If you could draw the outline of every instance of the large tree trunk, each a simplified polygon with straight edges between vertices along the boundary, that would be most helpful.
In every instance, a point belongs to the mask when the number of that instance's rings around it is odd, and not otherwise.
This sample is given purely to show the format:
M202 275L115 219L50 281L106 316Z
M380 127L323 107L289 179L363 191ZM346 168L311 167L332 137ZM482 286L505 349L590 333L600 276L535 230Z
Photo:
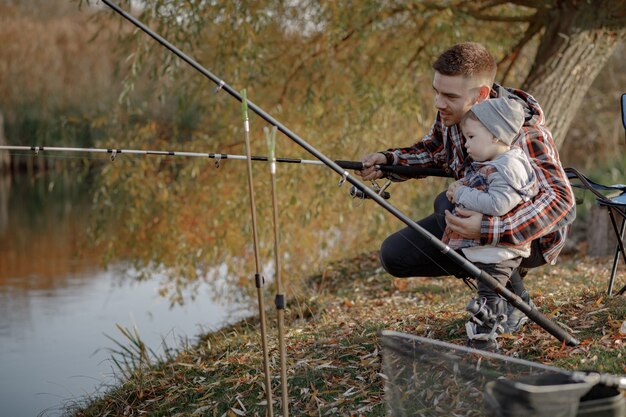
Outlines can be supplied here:
M587 255L591 257L600 257L613 255L617 244L617 237L615 233L606 207L601 207L594 204L590 210L586 233L587 243ZM618 225L620 220L618 216Z
M552 133L557 147L561 144L565 137L571 123L589 88L617 45L626 38L626 1L604 0L591 1L557 0L551 8L540 9L535 17L543 20L544 31L533 66L522 88L536 97L541 104L546 116L546 122Z

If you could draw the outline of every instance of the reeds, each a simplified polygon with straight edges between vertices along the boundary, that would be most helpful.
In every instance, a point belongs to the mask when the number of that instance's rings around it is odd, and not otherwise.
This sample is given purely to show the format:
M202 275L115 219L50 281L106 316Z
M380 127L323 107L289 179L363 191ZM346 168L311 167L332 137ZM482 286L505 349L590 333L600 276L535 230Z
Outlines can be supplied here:
M112 53L116 45L103 37L94 37L100 27L93 20L93 13L85 6L80 11L75 3L69 8L67 1L51 0L44 5L34 6L28 2L19 5L0 4L0 111L4 112L8 143L40 141L46 139L50 142L79 141L84 132L70 133L79 126L89 126L91 116L104 112L115 102L119 89L115 74L115 61ZM56 14L45 11L57 10ZM62 137L69 134L69 138Z

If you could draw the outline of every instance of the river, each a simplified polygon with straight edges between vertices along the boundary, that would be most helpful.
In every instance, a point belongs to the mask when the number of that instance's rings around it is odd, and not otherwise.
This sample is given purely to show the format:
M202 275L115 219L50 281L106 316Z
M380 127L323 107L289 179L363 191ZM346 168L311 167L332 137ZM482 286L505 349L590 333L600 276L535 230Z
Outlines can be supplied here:
M124 264L115 264L105 269L100 266L100 254L95 250L85 249L85 230L90 220L90 185L85 176L56 173L34 177L0 178L0 415L13 417L52 416L62 415L64 405L80 402L101 392L116 381L110 352L117 346L109 337L129 345L115 325L130 329L137 328L142 340L155 351L162 352L163 339L169 347L179 347L184 339L192 340L200 331L215 330L248 314L249 309L243 304L222 305L214 301L214 288L201 287L195 301L186 303L183 307L170 307L170 302L157 296L158 279L141 282L127 279Z

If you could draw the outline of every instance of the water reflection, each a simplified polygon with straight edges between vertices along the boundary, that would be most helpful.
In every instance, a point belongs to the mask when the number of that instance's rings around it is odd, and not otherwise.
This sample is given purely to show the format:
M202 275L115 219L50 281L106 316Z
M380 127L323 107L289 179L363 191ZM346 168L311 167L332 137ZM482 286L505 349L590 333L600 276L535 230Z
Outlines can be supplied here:
M4 175L4 176L0 174L0 237L7 230L9 217L8 216L8 203L9 195L11 187L11 177L8 175Z
M103 383L112 383L112 368L106 348L115 346L104 334L123 340L114 324L130 328L137 325L141 336L148 346L158 351L163 337L173 347L181 336L193 337L202 329L216 329L247 314L249 310L245 304L218 305L215 301L215 287L201 287L195 302L171 309L169 301L157 296L158 280L139 283L121 279L126 271L119 265L104 272L98 265L98 251L86 244L84 231L89 222L90 177L49 175L35 179L18 178L8 182L3 178L0 184L0 392L1 414L15 417L36 415L46 408L45 415L59 415L61 404L93 393ZM215 270L214 274L219 277L224 271Z
M8 177L1 179L4 185L0 202L4 203L4 210L6 214L5 227L0 229L0 286L10 286L16 296L20 296L20 289L26 291L34 289L51 289L65 286L64 278L68 273L75 274L87 268L93 268L97 256L86 244L84 233L89 220L88 211L90 176L77 177L77 181L69 181L66 174L55 174L35 178L17 177L12 180Z

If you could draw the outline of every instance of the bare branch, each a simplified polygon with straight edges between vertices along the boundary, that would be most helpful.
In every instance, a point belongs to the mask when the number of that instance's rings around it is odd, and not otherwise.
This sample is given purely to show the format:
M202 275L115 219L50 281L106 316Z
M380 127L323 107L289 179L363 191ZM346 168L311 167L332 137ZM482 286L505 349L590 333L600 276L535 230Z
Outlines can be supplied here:
M544 10L552 7L552 3L543 1L531 0L482 0L477 2L476 0L467 0L462 3L468 9L472 9L478 12L484 12L490 9L509 4L525 7L538 10Z
M491 0L493 1L488 1L483 4L479 7L476 9L481 12L482 12L488 9L492 8L509 3L509 1L507 0Z
M478 20L497 22L510 22L514 23L525 22L529 22L533 15L503 16L489 13L489 10L512 2L508 0L493 0L491 1L484 1L480 2L472 1L465 1L460 3L456 9L461 11Z
M285 81L280 95L278 101L279 104L283 104L290 84L298 73L303 69L307 62L328 51L328 49L332 50L336 53L347 46L348 41L352 38L354 34L361 31L375 23L379 16L374 15L358 26L352 29L348 30L346 34L338 41L328 48L320 48L314 52L305 57L298 63L287 77ZM389 10L386 17L395 15L407 12L411 12L415 10L414 5L408 5L403 7L397 7Z
M506 2L515 5L522 6L538 10L545 10L550 9L554 7L554 1L536 0L511 0Z
M517 60L522 50L532 39L536 34L540 32L543 26L538 19L532 22L527 29L524 35L505 57L498 63L498 66L509 60L509 64L502 77L501 83L504 84L509 74Z
M532 16L498 16L480 13L469 10L463 11L477 20L481 20L495 22L532 22Z

